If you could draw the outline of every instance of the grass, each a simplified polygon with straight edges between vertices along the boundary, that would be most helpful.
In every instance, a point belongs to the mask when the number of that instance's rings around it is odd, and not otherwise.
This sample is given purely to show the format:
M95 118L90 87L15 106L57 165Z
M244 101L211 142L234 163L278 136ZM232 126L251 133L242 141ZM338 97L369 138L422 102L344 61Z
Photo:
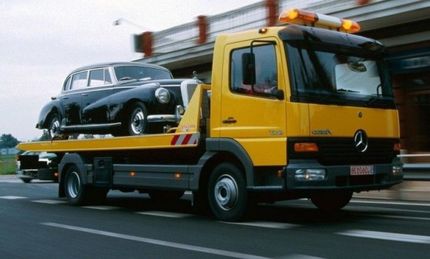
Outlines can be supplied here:
M0 155L0 175L15 174L16 170L16 156L14 155Z

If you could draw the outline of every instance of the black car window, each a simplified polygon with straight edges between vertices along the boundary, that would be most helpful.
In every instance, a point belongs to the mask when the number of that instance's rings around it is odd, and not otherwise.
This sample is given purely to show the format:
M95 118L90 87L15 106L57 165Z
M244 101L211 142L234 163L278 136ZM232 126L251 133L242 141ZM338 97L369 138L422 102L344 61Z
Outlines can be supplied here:
M96 70L92 70L90 71L89 80L89 86L101 86L106 84L104 77L104 70L102 69L98 69Z
M108 69L104 69L105 79L105 83L108 84L112 84L112 82L109 71Z
M65 91L69 90L71 81L71 77L69 76L66 80L63 85L63 91Z
M115 74L118 80L121 81L133 79L138 79L136 80L143 79L153 79L151 80L158 79L171 79L171 75L169 71L165 71L165 70L148 67L138 66L117 66L113 69L115 70Z
M87 85L87 79L88 71L83 71L85 72L80 72L73 75L72 80L71 86L70 89L73 90L86 87Z

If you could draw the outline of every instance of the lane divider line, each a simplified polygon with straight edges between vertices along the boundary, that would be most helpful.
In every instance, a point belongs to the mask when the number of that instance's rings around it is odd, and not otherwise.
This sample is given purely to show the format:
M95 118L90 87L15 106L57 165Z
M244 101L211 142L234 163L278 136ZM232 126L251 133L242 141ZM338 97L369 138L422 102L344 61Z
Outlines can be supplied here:
M36 203L47 204L53 204L51 205L59 204L63 204L67 203L67 201L61 200L55 200L43 199L41 200L33 200L32 202Z
M136 214L152 216L156 216L170 218L184 218L194 216L190 214L177 213L173 212L157 211L143 211L141 212L136 212Z
M225 222L221 221L222 223L234 225L239 225L255 227L263 228L280 229L289 229L300 226L298 225L286 223L274 222L261 221L251 222Z
M0 199L12 200L21 199L25 199L28 197L16 196L0 196Z
M365 230L350 230L342 232L337 232L336 234L353 237L357 237L374 239L405 242L411 243L430 244L430 236L406 234L395 233L387 232L371 231Z
M89 209L100 210L104 211L113 210L120 209L119 207L109 206L105 206L99 205L97 206L80 206L83 208Z
M102 236L116 238L133 241L155 245L197 252L235 258L248 259L268 259L268 257L264 257L256 255L242 253L231 251L211 248L181 243L174 242L155 239L136 236L106 231L75 226L62 224L51 222L40 223L40 224L51 227L81 232Z

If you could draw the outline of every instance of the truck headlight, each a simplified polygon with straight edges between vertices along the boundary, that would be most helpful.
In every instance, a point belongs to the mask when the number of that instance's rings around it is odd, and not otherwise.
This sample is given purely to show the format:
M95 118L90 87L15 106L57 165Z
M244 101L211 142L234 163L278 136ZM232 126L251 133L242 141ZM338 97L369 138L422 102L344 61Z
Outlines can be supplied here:
M300 181L321 181L325 180L326 176L326 172L325 169L297 169L294 174L295 180Z
M155 97L157 98L158 102L164 104L169 103L170 99L170 93L167 89L163 88L158 88L155 92Z

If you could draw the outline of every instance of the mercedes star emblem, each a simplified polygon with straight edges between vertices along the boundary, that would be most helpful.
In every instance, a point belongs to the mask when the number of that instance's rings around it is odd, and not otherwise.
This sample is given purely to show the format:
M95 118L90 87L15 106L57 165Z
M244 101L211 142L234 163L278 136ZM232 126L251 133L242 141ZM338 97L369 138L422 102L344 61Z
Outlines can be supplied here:
M366 151L368 148L368 139L366 134L364 130L359 130L355 133L354 138L354 146L356 150L362 153Z

